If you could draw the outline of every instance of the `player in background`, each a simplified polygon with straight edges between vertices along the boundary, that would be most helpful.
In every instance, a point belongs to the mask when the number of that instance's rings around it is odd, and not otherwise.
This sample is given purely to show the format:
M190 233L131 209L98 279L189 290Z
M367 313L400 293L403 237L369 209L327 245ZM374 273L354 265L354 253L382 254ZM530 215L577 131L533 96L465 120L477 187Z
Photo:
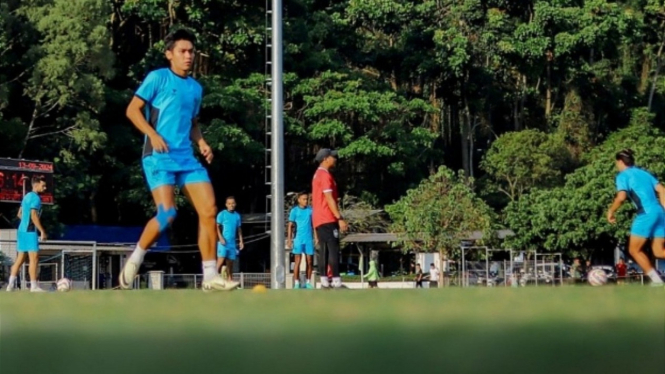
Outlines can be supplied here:
M301 288L300 282L300 266L303 253L306 257L306 283L302 288L309 289L314 288L311 282L314 248L318 241L316 237L316 233L313 228L312 215L312 207L308 205L308 194L302 191L298 196L298 205L291 209L287 228L287 244L294 254L295 264L294 268L295 284L294 288Z
M31 181L32 185L32 191L26 194L23 199L17 215L21 219L17 235L17 249L18 253L17 258L10 271L9 283L7 287L7 291L13 291L15 288L16 279L21 266L25 262L27 253L29 260L29 274L31 285L31 292L47 292L39 287L37 275L37 271L39 244L39 240L44 241L48 239L45 230L40 221L41 207L41 200L39 196L41 193L45 192L47 187L43 176L34 176ZM40 237L37 236L37 229L40 233Z
M619 172L616 178L617 193L613 203L607 212L607 219L612 224L616 223L615 213L624 201L629 198L637 210L637 215L632 224L629 242L629 252L638 264L651 280L653 286L662 286L663 282L658 273L651 264L649 259L642 249L645 243L650 239L652 240L652 250L655 257L660 258L665 258L665 189L661 183L649 173L635 166L634 152L628 148L616 154L616 166Z
M203 277L202 287L203 291L235 289L239 284L225 280L217 273L215 252L216 236L215 216L217 212L214 193L207 171L195 157L191 143L195 143L208 165L213 161L213 152L203 137L197 121L202 97L202 86L188 74L192 67L195 54L195 36L187 30L178 30L165 37L165 55L170 64L169 68L158 69L149 73L135 94L126 111L127 118L145 135L142 163L148 185L155 203L157 214L147 224L136 247L120 273L119 280L121 289L130 289L148 250L176 218L175 187L180 187L195 209L199 217L198 243L202 259Z
M226 279L232 282L233 276L233 262L236 260L238 252L244 248L244 244L241 227L241 217L239 213L235 211L236 205L236 201L234 197L230 195L225 202L226 209L217 215L217 235L218 239L217 248L217 270L226 269ZM238 245L236 245L236 239L238 239ZM224 277L224 271L222 271L222 277Z
M318 265L322 288L330 288L331 282L326 270L329 264L332 275L332 288L342 288L342 284L339 271L340 232L346 232L349 226L342 216L337 202L338 198L337 186L330 170L336 166L337 158L337 151L325 148L318 151L315 160L320 164L312 181L313 222L320 245Z

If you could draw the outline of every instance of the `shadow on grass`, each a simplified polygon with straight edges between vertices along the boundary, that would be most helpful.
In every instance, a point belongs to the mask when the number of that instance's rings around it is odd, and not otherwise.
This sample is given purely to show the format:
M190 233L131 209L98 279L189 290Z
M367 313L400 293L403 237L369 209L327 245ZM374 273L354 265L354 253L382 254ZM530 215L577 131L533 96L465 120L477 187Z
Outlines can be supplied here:
M495 374L506 373L555 374L597 373L610 374L665 374L665 326L605 322L591 325L557 322L507 327L498 322L490 327L437 325L430 329L424 327L412 328L397 325L345 328L319 333L310 326L288 333L267 335L255 330L242 334L220 331L168 334L166 325L159 336L118 332L96 335L80 333L23 331L4 333L0 342L0 373L5 374L112 374L246 373L288 374L307 373L325 374L354 373L433 373Z

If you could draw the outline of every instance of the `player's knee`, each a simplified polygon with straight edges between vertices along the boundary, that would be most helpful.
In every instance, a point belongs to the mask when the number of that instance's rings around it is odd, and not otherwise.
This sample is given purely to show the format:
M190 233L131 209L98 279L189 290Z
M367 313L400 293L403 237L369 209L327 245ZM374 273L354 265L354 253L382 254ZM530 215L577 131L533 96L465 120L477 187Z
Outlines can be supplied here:
M197 212L199 217L200 222L201 221L210 220L215 221L216 216L217 212L217 208L215 204L210 204L203 207Z
M177 214L175 207L171 207L167 209L161 204L158 207L158 211L156 217L157 221L159 225L159 231L162 232L166 230L173 222Z

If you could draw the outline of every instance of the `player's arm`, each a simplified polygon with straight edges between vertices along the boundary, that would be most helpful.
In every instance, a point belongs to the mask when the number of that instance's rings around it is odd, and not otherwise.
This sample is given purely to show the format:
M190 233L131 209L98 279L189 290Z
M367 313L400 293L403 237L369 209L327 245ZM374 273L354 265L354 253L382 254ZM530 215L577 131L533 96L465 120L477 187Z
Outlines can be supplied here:
M211 163L213 158L212 150L203 137L202 132L198 123L198 118L192 118L192 126L190 132L190 139L198 146L199 150L202 155L206 160L206 162Z
M627 192L622 190L617 193L613 202L613 203L609 209L607 214L607 218L610 223L614 223L616 222L616 218L614 216L615 212L620 208L622 203L627 199Z
M18 219L22 218L22 206L21 208L20 206L17 214L17 218L20 218Z
M226 242L222 234L222 224L218 224L217 227L217 234L219 242L223 245L226 245Z
M239 248L240 250L244 249L244 241L242 233L242 230L240 226L237 229L237 235L239 239Z
M312 223L312 228L314 240L315 245L319 243L319 240L317 232L315 227L314 226L313 221Z
M287 227L287 240L290 244L293 237L293 231L294 223L291 221L289 221Z
M659 200L662 206L665 208L665 187L660 183L658 183L655 188L656 191L659 197Z
M347 231L348 225L342 216L338 207L337 203L333 197L332 190L328 191L324 191L324 195L328 206L333 214L338 220L340 225L340 230L343 232Z
M46 240L47 238L45 231L45 230L42 225L40 219L38 212L36 209L31 209L31 219L36 228L40 231L42 240Z

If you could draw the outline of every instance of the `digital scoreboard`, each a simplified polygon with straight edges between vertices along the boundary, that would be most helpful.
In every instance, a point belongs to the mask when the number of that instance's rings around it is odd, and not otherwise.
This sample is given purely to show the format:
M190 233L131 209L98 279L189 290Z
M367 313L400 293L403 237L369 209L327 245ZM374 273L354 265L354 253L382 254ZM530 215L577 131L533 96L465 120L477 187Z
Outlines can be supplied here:
M31 183L32 176L44 176L48 189L40 196L43 204L54 204L54 196L53 163L49 162L0 158L0 202L9 202L20 203L25 193L31 192L32 188Z

